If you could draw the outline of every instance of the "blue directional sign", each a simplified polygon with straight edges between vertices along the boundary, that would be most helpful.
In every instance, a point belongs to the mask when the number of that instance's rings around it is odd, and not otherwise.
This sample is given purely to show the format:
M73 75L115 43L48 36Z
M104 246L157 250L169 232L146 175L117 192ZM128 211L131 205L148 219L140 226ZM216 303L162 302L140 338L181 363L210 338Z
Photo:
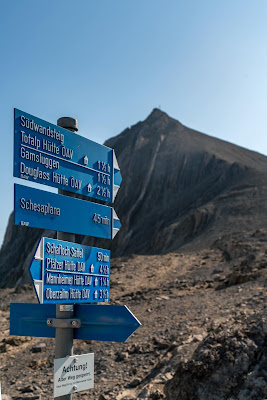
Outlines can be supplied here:
M29 269L37 296L39 303L81 303L108 302L110 297L110 251L93 247L86 246L70 242L42 237L39 242Z
M73 233L109 239L113 239L121 226L118 218L113 208L99 204L66 196L40 190L15 184L14 199L14 224L19 225Z
M113 203L121 183L121 178L120 169L117 162L114 150L99 144L58 126L45 121L19 110L14 109L14 176L30 181L85 195L86 196L102 200Z
M73 330L74 339L106 341L123 342L127 340L141 324L126 306L114 305L75 304L74 307L74 318L81 320L81 327ZM56 318L56 304L10 303L10 335L22 336L45 337L55 337L55 328L47 325L47 319Z
M97 305L79 304L75 306L75 315L82 321L81 327L74 332L74 338L85 340L92 340L107 341L122 342L126 341L141 324L138 320L132 313L126 305Z

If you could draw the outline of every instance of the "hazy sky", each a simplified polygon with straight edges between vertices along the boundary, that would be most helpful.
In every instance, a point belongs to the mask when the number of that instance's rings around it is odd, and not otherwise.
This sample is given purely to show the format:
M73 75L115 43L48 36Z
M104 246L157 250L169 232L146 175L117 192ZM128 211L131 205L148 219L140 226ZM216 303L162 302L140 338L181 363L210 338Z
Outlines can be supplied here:
M48 0L44 1L28 0L0 0L0 109L1 131L0 162L1 179L0 243L4 234L9 214L13 209L13 182L25 184L25 181L13 178L13 107L53 123L61 116L73 116L79 120L79 134L101 143L148 116L154 107L158 107L187 126L267 155L267 0L261 0ZM50 188L40 185L42 191Z

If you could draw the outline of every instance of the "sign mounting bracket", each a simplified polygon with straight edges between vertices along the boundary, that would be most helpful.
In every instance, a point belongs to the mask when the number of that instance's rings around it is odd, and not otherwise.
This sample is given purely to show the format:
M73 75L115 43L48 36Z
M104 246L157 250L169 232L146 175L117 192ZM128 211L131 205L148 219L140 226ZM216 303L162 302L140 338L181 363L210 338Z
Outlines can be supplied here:
M66 319L52 318L48 318L47 321L47 325L52 327L55 328L64 328L68 329L79 328L81 327L81 320L79 319L72 319L74 318Z

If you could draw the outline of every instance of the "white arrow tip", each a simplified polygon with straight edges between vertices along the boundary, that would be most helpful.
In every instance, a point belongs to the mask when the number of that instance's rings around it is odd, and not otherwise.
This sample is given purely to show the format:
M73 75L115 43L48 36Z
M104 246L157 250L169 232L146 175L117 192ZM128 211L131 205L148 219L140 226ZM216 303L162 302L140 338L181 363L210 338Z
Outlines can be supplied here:
M43 304L43 281L41 280L36 280L32 281L34 282L35 289L38 299L39 303Z
M120 186L114 185L113 186L113 202L114 202L118 192L120 188Z
M112 236L112 240L115 237L119 230L121 226L120 221L114 209L113 210L113 223Z
M120 168L118 164L117 158L116 157L114 149L113 152L113 168L119 170L120 170Z
M43 260L43 253L44 241L44 237L42 237L39 242L38 245L38 246L34 255L34 258L39 260Z

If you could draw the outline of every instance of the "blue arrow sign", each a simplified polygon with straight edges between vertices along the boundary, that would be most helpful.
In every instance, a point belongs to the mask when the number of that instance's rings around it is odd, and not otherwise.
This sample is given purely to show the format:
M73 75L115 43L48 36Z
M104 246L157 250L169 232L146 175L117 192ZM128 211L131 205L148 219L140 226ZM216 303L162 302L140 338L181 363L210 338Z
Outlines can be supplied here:
M121 226L118 218L113 208L111 207L57 194L15 184L14 199L14 224L19 225L54 230L109 239L113 239Z
M42 237L39 242L29 269L39 303L83 303L108 302L110 297L110 251L69 242Z
M114 305L75 304L74 307L74 318L81 319L81 327L73 330L74 339L106 341L122 342L126 341L141 324L126 306ZM10 303L10 335L22 336L45 337L55 337L55 328L47 326L47 318L56 318L56 304Z
M113 202L119 189L121 182L121 176L114 150L99 144L51 123L45 121L19 110L14 109L14 176L34 182L85 195L86 196L110 202Z

